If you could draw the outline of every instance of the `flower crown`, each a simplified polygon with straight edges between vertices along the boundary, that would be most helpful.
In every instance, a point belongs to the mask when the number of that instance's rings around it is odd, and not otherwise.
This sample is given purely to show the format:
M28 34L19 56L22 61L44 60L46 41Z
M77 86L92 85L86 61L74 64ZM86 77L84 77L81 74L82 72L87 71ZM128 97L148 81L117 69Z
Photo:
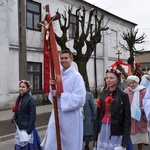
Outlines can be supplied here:
M22 83L26 84L29 89L33 88L32 87L31 83L29 81L25 80L20 80L19 83L19 85Z
M106 73L111 72L115 73L117 76L121 77L122 73L117 69L110 67L106 70Z

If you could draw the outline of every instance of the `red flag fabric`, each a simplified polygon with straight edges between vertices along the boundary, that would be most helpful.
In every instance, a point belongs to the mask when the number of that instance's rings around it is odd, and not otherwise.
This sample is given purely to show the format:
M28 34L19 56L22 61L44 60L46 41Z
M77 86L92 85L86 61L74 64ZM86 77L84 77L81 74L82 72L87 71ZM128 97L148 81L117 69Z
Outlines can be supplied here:
M141 66L140 62L135 62L135 66L141 68Z
M130 65L126 63L121 60L119 60L117 61L110 66L111 67L113 68L118 67L116 66L120 64L125 70L125 71L129 76L131 73L131 66Z
M49 79L50 81L50 63L49 59L50 59L48 47L46 39L46 30L44 27L44 93L48 93L50 90Z
M54 62L53 60L55 71L56 81L57 89L57 93L59 94L63 92L62 79L61 77L60 66L58 55L58 51L57 47L56 42L54 31L52 23L50 25L50 49L52 53L52 55ZM49 18L51 18L50 13L48 15Z
M62 93L63 91L62 80L60 70L60 65L58 55L58 51L56 43L55 35L54 33L52 21L56 19L58 17L53 17L53 20L51 17L50 13L47 13L47 14L43 22L45 22L44 35L44 93L48 93L50 90L49 82L50 78L50 77L55 76L54 80L56 80L56 89L58 94Z
M49 87L50 89L49 83L50 77L51 79L56 81L56 83L55 85L51 85L51 87L54 91L56 89L58 94L60 94L62 92L63 92L61 75L60 74L60 65L58 56L58 52L56 44L55 35L53 29L52 21L54 21L57 17L61 17L57 15L51 18L49 11L49 5L46 5L46 15L44 20L42 24L44 27L44 92L49 92ZM59 125L58 110L57 97L55 96L53 96L54 113L55 117L56 136L57 138L57 149L59 150L63 149L61 148L60 131Z

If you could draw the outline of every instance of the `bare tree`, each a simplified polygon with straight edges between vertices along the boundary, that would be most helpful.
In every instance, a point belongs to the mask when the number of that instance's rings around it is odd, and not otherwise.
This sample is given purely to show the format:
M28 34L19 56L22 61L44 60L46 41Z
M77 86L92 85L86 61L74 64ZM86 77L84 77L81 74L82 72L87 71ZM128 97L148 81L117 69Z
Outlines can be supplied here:
M135 49L135 44L141 44L145 42L144 40L146 36L144 32L140 37L137 37L138 30L138 28L135 32L134 29L131 29L130 32L126 32L128 33L123 32L122 38L127 42L127 47L124 45L120 43L121 46L126 50L130 52L130 57L128 59L128 64L130 64L134 70L134 55L137 51L136 47Z
M107 22L105 26L102 25L102 23L104 18L104 14L101 14L100 20L98 17L96 9L92 9L89 14L87 23L86 20L86 11L85 7L81 7L81 8L76 9L76 13L74 14L76 18L76 27L75 34L73 38L73 47L75 51L76 49L76 53L74 53L74 62L77 64L79 72L80 72L83 77L86 84L86 87L88 91L90 90L89 85L86 66L89 59L90 59L91 55L95 48L97 44L97 43L101 42L102 35L102 31L105 31L109 29L107 26L106 28ZM64 15L62 15L63 22L60 18L59 21L60 28L62 32L62 36L60 37L59 38L56 34L56 39L58 44L61 48L61 50L68 49L69 49L66 45L67 41L69 40L67 32L70 26L70 17L72 14L72 7L68 7L68 11L67 12L66 10ZM96 28L93 28L92 21L92 20L94 16L96 25L95 23ZM85 50L84 54L82 50L84 46L86 46L86 52ZM57 14L59 13L57 10Z

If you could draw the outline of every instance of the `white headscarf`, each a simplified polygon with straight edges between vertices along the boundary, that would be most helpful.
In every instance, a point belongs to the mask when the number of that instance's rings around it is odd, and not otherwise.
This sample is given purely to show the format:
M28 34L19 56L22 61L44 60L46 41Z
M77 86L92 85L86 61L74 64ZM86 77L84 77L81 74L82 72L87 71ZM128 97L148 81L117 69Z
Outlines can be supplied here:
M134 92L134 93L131 105L131 117L138 121L140 121L141 117L140 101L140 90L144 89L145 87L141 85L139 85L139 79L138 77L134 75L131 75L127 77L128 84L129 83L134 81L138 84L137 87L134 89L133 89L129 87L132 92Z
M129 83L133 81L137 82L139 85L139 81L140 81L138 77L134 75L131 75L127 77L127 80Z
M140 85L139 85L134 89L133 89L129 87L131 91L135 92L134 93L131 105L131 117L138 121L140 121L141 117L140 101L140 91L145 88L144 86Z

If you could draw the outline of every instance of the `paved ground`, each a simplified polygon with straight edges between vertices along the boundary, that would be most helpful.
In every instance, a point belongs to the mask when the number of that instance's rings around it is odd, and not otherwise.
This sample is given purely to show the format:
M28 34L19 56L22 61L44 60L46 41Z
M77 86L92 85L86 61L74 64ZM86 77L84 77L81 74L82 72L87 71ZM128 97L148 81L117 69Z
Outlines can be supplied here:
M12 139L1 141L0 144L0 150L14 150L13 146L14 146L13 142L13 138L10 138ZM42 130L44 131L40 131L38 132L40 136L41 140L43 140L45 133L46 130ZM150 150L150 146L144 146L143 150ZM134 146L134 150L137 150L137 146L135 144ZM92 150L92 142L90 145L90 150ZM82 150L84 150L84 145L83 148Z
M0 111L0 143L0 150L11 150L15 149L13 147L14 144L13 143L14 134L15 130L14 126L10 121L11 118L13 114L11 110L8 110L4 111ZM43 140L47 126L48 121L49 119L50 113L53 107L52 105L44 105L42 106L37 106L37 117L36 126L41 139L42 140ZM150 150L150 146L144 146L143 150ZM134 145L134 150L137 150L137 145ZM90 145L90 150L92 150L92 142ZM82 149L84 150L84 148Z

